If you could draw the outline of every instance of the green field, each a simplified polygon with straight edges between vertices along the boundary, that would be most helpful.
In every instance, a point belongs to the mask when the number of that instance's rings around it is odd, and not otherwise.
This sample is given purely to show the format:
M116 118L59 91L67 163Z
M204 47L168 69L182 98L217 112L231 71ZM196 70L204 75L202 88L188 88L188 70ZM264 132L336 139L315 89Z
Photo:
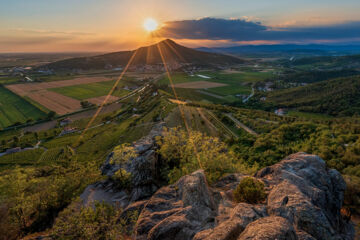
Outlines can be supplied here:
M230 102L238 100L234 95L239 94L249 95L251 92L251 87L252 83L263 80L272 76L274 74L271 72L255 72L227 73L218 71L218 72L209 71L198 73L204 75L210 77L209 79L200 77L196 75L192 76L185 73L173 73L171 77L173 84L190 82L201 81L205 81L221 83L227 84L227 86L205 89L203 91L218 95L221 97L224 97L223 100L202 94L194 89L185 89L177 88L176 91L180 97L198 101L202 99L207 100L211 102L217 103L227 101L225 102ZM170 83L168 77L164 77L157 82L161 85L169 85Z
M0 87L0 128L4 128L18 122L23 123L30 119L35 120L42 117L46 116L46 113L37 108L33 105L28 102L24 99L18 96L7 89L1 86Z
M103 96L107 95L115 83L115 79L111 81L102 82L87 84L77 85L58 88L48 89L50 90L66 96L71 97L75 99L82 100L97 97ZM123 83L119 83L112 95L115 96L120 97L125 95L130 92L129 91L122 88L126 85Z

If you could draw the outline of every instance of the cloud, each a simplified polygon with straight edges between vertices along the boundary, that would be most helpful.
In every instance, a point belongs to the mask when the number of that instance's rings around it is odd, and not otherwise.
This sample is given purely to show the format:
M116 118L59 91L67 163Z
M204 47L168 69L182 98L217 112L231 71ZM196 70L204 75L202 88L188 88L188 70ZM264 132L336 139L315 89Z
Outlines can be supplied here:
M173 21L165 23L163 27L157 32L157 35L168 38L183 39L206 39L215 40L248 41L285 41L289 42L293 41L300 42L307 42L324 40L329 41L333 41L360 38L360 22L348 22L339 24L316 26L296 27L284 27L276 28L264 25L260 22L250 21L246 19L230 19L208 18L201 18L203 19L191 20Z
M27 34L46 35L63 35L82 36L86 36L95 35L95 33L86 32L72 31L57 31L42 29L29 29L17 28L13 28L15 29L10 29L10 31L22 33Z

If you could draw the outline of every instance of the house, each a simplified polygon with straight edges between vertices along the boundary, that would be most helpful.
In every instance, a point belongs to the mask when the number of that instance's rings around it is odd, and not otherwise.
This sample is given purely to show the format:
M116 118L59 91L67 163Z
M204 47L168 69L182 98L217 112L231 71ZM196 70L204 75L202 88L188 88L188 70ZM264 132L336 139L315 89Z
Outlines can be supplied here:
M63 129L59 136L63 136L68 134L76 132L78 130L76 128L66 127L65 126L64 131Z
M33 82L34 80L29 77L26 76L25 79L26 82Z
M285 109L282 108L275 110L275 114L279 116L283 116L287 114L287 110Z
M60 126L65 126L73 122L72 121L70 118L66 118L64 119L59 122Z

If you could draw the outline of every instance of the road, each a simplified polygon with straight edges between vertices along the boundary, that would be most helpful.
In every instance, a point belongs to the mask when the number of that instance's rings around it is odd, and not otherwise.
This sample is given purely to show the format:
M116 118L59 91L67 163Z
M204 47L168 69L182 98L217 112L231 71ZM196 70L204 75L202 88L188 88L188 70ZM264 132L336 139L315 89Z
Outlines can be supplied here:
M256 132L245 125L238 120L229 113L226 113L228 114L224 114L228 117L235 123L238 128L242 128L247 132L252 135L257 136L259 135Z
M253 86L252 89L252 93L242 101L244 102L242 103L246 103L253 95L254 97L255 91L254 87Z

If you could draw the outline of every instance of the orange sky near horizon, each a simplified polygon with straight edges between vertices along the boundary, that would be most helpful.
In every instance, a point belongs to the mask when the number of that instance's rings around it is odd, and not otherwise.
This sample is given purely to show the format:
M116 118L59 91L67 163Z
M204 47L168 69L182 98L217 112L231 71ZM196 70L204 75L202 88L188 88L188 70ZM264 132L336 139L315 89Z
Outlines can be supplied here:
M320 0L316 2L309 0L305 0L301 2L288 0L276 0L272 1L262 0L255 2L240 0L229 0L225 2L220 0L184 0L180 1L170 0L78 0L49 1L41 0L33 1L19 0L15 1L9 0L2 0L0 11L0 52L106 52L136 49L138 47L155 43L163 39L161 36L155 37L143 28L143 22L150 17L156 19L161 26L169 21L197 19L209 16L216 18L229 19L245 19L256 22L260 21L263 25L274 27L305 26L335 24L350 21L360 21L360 17L358 13L360 9L360 1L352 0L344 0L340 3L334 0ZM230 46L242 44L275 44L281 42L276 40L264 40L238 41L223 39L210 40L206 39L195 39L179 38L173 40L189 47L211 47Z

